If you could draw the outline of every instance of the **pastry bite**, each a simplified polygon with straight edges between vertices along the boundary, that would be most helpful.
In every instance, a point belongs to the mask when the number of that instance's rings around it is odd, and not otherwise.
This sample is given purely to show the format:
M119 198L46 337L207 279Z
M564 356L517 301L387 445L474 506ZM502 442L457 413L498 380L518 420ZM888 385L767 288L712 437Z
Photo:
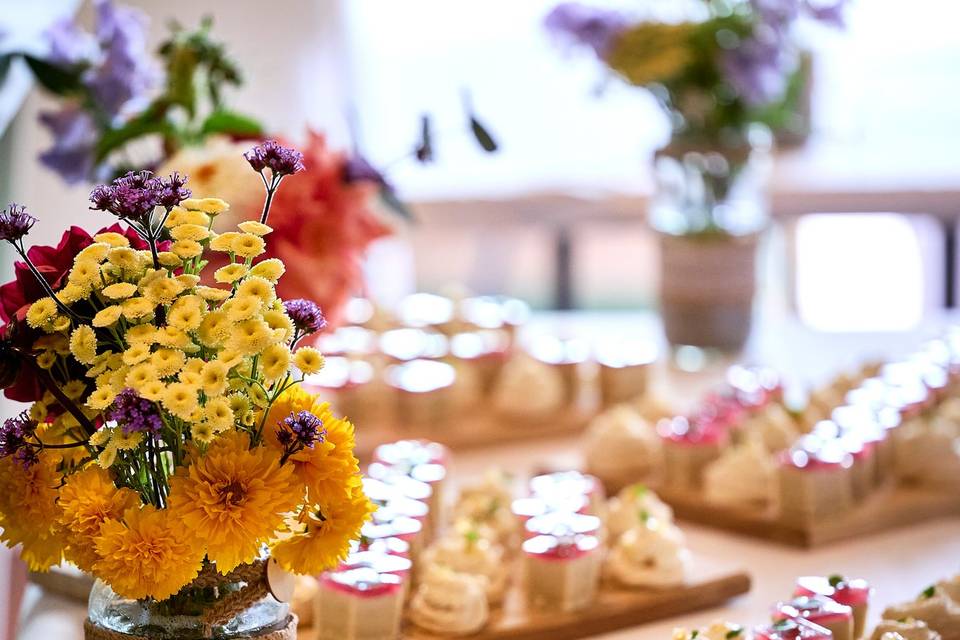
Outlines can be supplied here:
M820 596L829 598L843 605L851 607L854 618L854 638L861 638L865 630L865 624L871 591L869 584L864 579L850 579L840 575L822 576L807 576L798 578L794 595L799 596Z
M899 638L906 640L940 640L941 635L929 627L926 622L913 618L905 618L897 620L884 619L880 621L873 631L870 640L895 640Z
M775 605L773 612L773 620L777 621L789 618L796 618L800 617L828 629L831 633L834 640L859 640L853 634L854 630L853 611L850 606L840 604L835 601L824 596L814 595L810 596L796 596L791 601L779 602Z
M752 635L755 640L833 640L830 631L799 616L798 618L788 618L755 628Z
M576 339L565 340L554 336L542 335L532 340L529 346L529 353L532 358L548 367L558 374L563 386L563 406L578 405L583 388L583 369L590 356L589 348L586 342Z
M388 367L386 373L387 384L394 390L397 401L396 410L399 421L404 425L418 425L428 427L441 427L453 416L453 389L456 379L456 373L451 365L433 360L417 359Z
M381 573L370 567L362 566L351 568L343 568L323 574L319 580L319 590L314 602L314 622L317 640L394 640L399 637L404 601L404 578L394 573Z
M364 483L370 483L374 490L373 495L384 496L387 491L394 491L405 498L420 501L427 506L426 529L430 536L436 535L443 518L443 504L442 495L436 494L433 487L440 487L446 470L438 465L420 465L408 470L408 473L402 473L402 469L385 465L377 461L368 465ZM431 483L425 482L414 476L436 481ZM376 502L381 501L371 497Z
M651 424L656 425L662 420L675 416L677 412L671 403L662 395L653 390L648 390L645 394L632 400L632 405L641 416Z
M632 482L645 479L657 471L660 465L661 443L654 427L629 405L618 405L595 417L588 426L585 438L586 470L600 479L607 488L618 489Z
M708 464L719 458L730 442L729 431L716 423L705 422L680 416L669 420L663 420L656 427L662 439L664 456L665 486L671 490L688 491L699 491L703 484L703 472Z
M530 518L525 522L524 529L526 538L542 535L552 535L558 537L566 537L587 534L597 536L602 542L605 535L602 531L602 521L595 516L567 511L554 511Z
M418 586L410 603L409 618L417 627L439 635L469 635L482 629L488 620L489 614L486 591L486 577L456 572L440 565L432 565L427 568L424 578Z
M335 356L325 358L325 364L322 370L305 378L303 384L307 388L330 399L338 412L357 424L381 423L392 419L394 399L392 391L382 380L375 365L368 361Z
M494 408L498 413L512 419L521 419L542 420L554 415L567 405L565 382L562 374L549 365L526 354L518 354L506 362L502 368L491 393L491 401Z
M602 516L606 506L606 499L604 487L597 477L577 471L560 471L533 476L529 481L528 486L531 496L544 500L550 504L559 503L578 496L586 497L588 503L585 511L593 515Z
M688 580L692 562L690 552L685 546L683 534L676 526L648 517L645 521L630 529L617 539L608 555L605 568L608 576L621 586L660 589L681 586Z
M743 439L747 440L757 438L769 452L774 453L782 451L790 447L800 434L795 422L782 404L774 402L767 405L751 417L746 420L741 430Z
M503 473L494 471L487 474L483 482L463 489L453 511L454 522L465 521L489 531L493 540L508 548L512 547L518 536L520 525L517 518L511 510L513 492L505 482L499 479L503 477Z
M732 622L719 620L713 622L709 625L700 629L690 630L683 628L675 628L671 636L672 640L745 640L748 634L743 626Z
M624 343L618 340L615 345L605 345L597 350L596 359L598 366L598 381L602 405L607 408L644 396L647 391L650 373L657 356L656 346L649 342Z
M628 530L638 525L648 518L653 518L662 523L672 523L674 518L672 508L665 503L651 490L644 484L638 483L624 488L608 502L607 515L605 523L611 540L615 540Z
M936 585L931 585L912 601L888 607L883 611L882 618L886 620L916 619L924 621L930 629L937 632L944 640L955 640L960 637L960 605L950 598L949 593Z
M455 302L447 297L430 293L420 292L405 296L397 306L397 316L401 324L406 327L439 330L443 327L450 325L455 316Z
M381 516L379 508L372 516L370 520L361 527L361 537L372 541L387 538L397 538L408 544L409 554L412 559L416 559L424 546L423 521L414 518L399 516L390 512L384 512Z
M895 461L896 476L902 481L931 487L954 488L960 483L960 450L957 439L953 434L952 426L935 423L913 429L900 440L897 446Z
M780 515L783 521L804 526L815 523L824 518L837 516L849 512L854 503L851 470L853 463L852 456L833 442L824 442L815 436L804 436L794 447L779 456Z
M547 611L573 611L585 608L595 600L598 589L602 563L602 554L600 542L596 536L584 535L559 538L555 536L541 535L526 540L522 546L522 551L527 599L530 606Z
M378 337L378 346L380 351L390 364L399 364L418 359L436 360L446 357L449 352L449 343L447 337L441 334L412 328L404 328L387 331Z
M771 455L758 438L752 438L741 444L730 448L718 459L708 465L704 472L704 492L707 500L719 505L757 509L767 507L775 503L778 496L778 471L775 457Z
M507 334L497 328L460 333L450 337L450 356L459 364L458 371L461 367L471 370L477 381L480 391L484 395L490 392L500 370L508 355L509 340Z
M498 605L503 601L508 585L508 569L503 548L483 536L477 529L470 528L453 531L437 541L425 550L421 558L423 567L442 566L456 572L485 577L487 601L491 605Z

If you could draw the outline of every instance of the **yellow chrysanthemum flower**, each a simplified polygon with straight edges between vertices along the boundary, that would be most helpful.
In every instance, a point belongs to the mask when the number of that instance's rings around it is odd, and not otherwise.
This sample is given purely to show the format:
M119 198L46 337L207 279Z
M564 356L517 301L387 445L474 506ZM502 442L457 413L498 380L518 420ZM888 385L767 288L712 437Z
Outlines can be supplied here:
M81 262L74 265L68 276L68 282L72 283L80 287L88 288L100 283L100 266L93 262Z
M110 248L109 244L100 242L96 242L79 251L74 259L74 262L80 262L89 261L99 263L105 260Z
M184 350L191 342L189 335L179 328L171 326L167 326L156 330L155 335L155 342L163 346Z
M292 321L283 309L271 309L263 312L262 317L272 330L282 330L283 334L282 341L286 342L293 336L294 328Z
M367 499L360 487L354 487L345 496L313 505L310 509L303 510L291 528L295 535L286 538L273 547L272 555L286 570L303 575L315 575L334 568L347 557L351 541L359 538L361 528L375 510L375 506Z
M224 363L218 360L213 360L204 364L200 374L200 383L201 387L206 394L211 397L219 396L223 394L227 387L227 377L230 368Z
M42 369L49 369L57 362L57 354L52 351L45 351L36 356L36 364Z
M154 277L146 284L141 281L140 286L143 296L155 305L168 305L172 303L180 293L184 292L184 287L182 283L173 278L163 277Z
M137 287L135 284L123 282L119 282L108 286L102 290L102 294L107 297L116 300L126 299L134 295L137 291Z
M269 381L274 381L279 379L288 373L290 361L290 350L285 344L275 344L267 347L261 354L260 361L265 378Z
M73 356L82 364L91 365L96 357L97 339L94 330L88 325L79 325L72 333L70 339L70 349Z
M250 384L246 386L245 391L249 398L251 404L259 408L265 408L269 403L269 399L263 388L258 384Z
M59 520L66 542L65 557L86 572L92 571L94 563L99 559L94 542L99 535L101 525L108 520L120 520L127 509L136 507L141 503L137 491L127 488L117 488L108 472L96 466L88 468L68 476L65 484L60 491L59 502L61 512Z
M204 421L208 423L215 433L219 433L233 426L234 422L234 415L228 399L223 397L209 399L204 408Z
M87 299L91 292L91 288L68 282L57 294L58 299L66 305L70 305L76 302Z
M0 458L0 541L11 547L22 544L21 557L32 571L45 571L62 560L62 539L57 529L60 510L57 501L61 475L57 468L59 458L48 451L41 452L38 464L26 466L20 464L11 457Z
M202 225L200 226L208 227L210 223L210 217L201 211L194 209L186 209L179 207L173 210L167 220L166 226L171 227L187 224Z
M142 343L133 344L133 345L123 352L123 362L129 366L133 366L150 358L151 355L150 346Z
M86 382L79 380L70 380L61 387L61 391L69 398L72 400L77 400L83 395L86 390Z
M186 209L193 211L200 211L214 216L229 210L229 204L224 200L217 198L189 198L181 202L181 206Z
M191 438L196 442L206 445L213 441L214 437L216 435L212 425L207 422L196 421L191 423Z
M220 283L230 284L242 278L248 271L247 267L238 263L233 263L215 270L214 279Z
M223 349L218 355L218 359L229 367L232 368L243 362L244 355L236 350L228 349ZM242 381L238 381L238 384L242 384Z
M174 278L183 285L185 291L194 288L200 281L200 276L193 274L180 274Z
M255 276L262 277L272 282L276 283L285 272L285 266L282 261L276 258L268 258L257 263L250 269L250 275Z
M166 391L166 385L160 380L153 379L147 382L141 386L138 392L142 397L155 402L159 402Z
M177 240L171 244L170 249L172 252L184 259L188 259L196 257L202 254L203 248L201 244L193 240Z
M173 239L179 241L183 240L199 242L208 238L210 233L206 226L194 224L180 224L172 229L170 234Z
M105 520L95 541L95 549L99 559L94 565L94 573L108 583L115 592L124 597L134 599L152 598L163 600L175 594L198 575L204 558L204 548L194 531L184 526L166 510L160 512L152 506L128 509L124 514L123 521Z
M284 514L294 509L301 501L303 488L293 477L292 466L280 466L278 457L270 450L261 446L251 450L249 436L233 430L214 440L205 455L196 457L187 468L181 468L170 481L169 515L180 521L185 529L196 532L203 537L209 559L217 564L217 569L222 573L228 572L240 564L257 558L262 545L272 540L283 526Z
M161 378L171 376L179 372L185 363L186 357L184 353L178 349L168 348L161 348L154 352L150 357L150 363L155 368L157 375Z
M153 344L156 340L157 329L151 325L139 325L126 330L125 338L129 344L141 343L149 345Z
M257 276L247 276L238 287L236 295L239 298L245 296L250 296L258 298L264 306L270 305L276 298L276 292L271 282L264 278Z
M181 266L183 262L183 259L175 253L171 251L163 251L158 253L158 260L162 266L170 268L176 268Z
M254 296L238 296L222 304L221 310L226 313L230 321L235 322L239 322L250 318L259 312L262 306L262 301L258 298Z
M122 313L122 307L119 305L111 305L97 312L92 320L92 325L95 327L108 327L113 325L119 320Z
M129 247L129 239L122 234L114 232L104 232L96 235L94 237L95 242L100 243L104 243L112 247Z
M250 403L247 397L240 393L233 393L226 397L230 408L234 415L245 415L250 409Z
M154 312L154 303L144 297L128 298L122 302L122 312L124 317L132 321L138 321L153 316Z
M196 387L182 382L177 382L169 385L161 401L170 413L185 420L189 420L195 411L199 410L199 404Z
M209 302L219 302L225 300L230 297L232 291L206 286L198 286L195 290L200 297Z
M241 233L231 241L231 248L234 253L239 256L250 259L262 254L265 250L265 242L263 238L249 233Z
M140 254L134 249L127 247L116 247L109 250L107 254L107 261L111 264L119 268L128 272L138 270L142 267L142 262Z
M54 319L58 312L58 308L54 300L48 296L40 299L32 304L28 310L26 317L27 324L33 328L40 328L48 324Z
M309 411L323 422L325 432L323 441L290 456L288 464L292 463L300 480L307 486L310 500L321 503L340 499L354 487L361 486L359 463L354 453L355 443L355 432L353 424L344 418L338 418L332 413L329 403L320 401L317 397L305 391L299 386L295 386L282 393L269 410L265 424L276 425L287 417L300 411ZM276 429L265 429L264 442L279 453L284 449L277 439Z
M46 404L40 401L32 403L29 413L30 418L36 422L40 423L45 421L49 413L49 410Z
M242 234L238 233L240 232L230 231L218 235L211 239L209 246L212 250L224 252L233 252L233 241Z
M301 372L308 375L319 372L324 367L324 357L318 350L312 347L300 347L294 354L294 364Z
M59 332L67 331L70 327L72 323L70 317L61 314L54 317L48 328L45 330Z
M267 324L259 318L252 318L236 324L231 331L227 341L227 347L244 355L253 355L258 353L273 342L273 333Z
M124 385L132 388L138 390L148 383L159 378L155 367L148 361L136 365L130 368L124 379Z
M241 231L258 236L263 236L267 235L273 231L271 227L258 221L250 220L249 221L245 221L239 224L238 227Z
M205 306L200 298L195 296L184 296L179 299L173 304L167 317L169 325L185 331L191 331L199 327L203 319L203 308Z

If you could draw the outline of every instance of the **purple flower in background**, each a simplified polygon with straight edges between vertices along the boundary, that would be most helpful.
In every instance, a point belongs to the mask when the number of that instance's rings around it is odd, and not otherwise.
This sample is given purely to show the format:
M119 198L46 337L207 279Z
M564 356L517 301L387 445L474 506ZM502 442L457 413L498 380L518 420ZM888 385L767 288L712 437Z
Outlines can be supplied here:
M616 11L591 7L578 3L565 3L557 6L545 17L544 24L548 31L579 44L590 47L598 57L603 58L609 53L616 39L629 25L628 19L622 14Z
M392 191L392 187L386 179L382 172L375 168L365 157L356 152L348 157L344 165L343 179L345 183L350 184L357 182L371 182L378 185L380 188Z
M72 184L85 180L90 176L94 165L94 151L98 136L96 126L91 116L76 105L69 105L58 111L40 113L39 121L49 130L54 140L54 145L39 155L41 163L59 174L67 183Z
M0 458L11 456L26 468L38 462L38 446L34 443L30 442L29 438L33 437L37 424L30 418L26 411L17 416L6 420L0 427Z
M306 448L313 448L316 443L324 441L325 433L322 420L307 410L302 410L296 413L292 413L280 423L278 423L277 435L278 441L284 449L282 460L284 461L291 455Z
M318 304L312 301L304 299L285 300L283 304L286 312L291 319L297 329L308 334L317 332L324 328L327 323Z
M148 20L142 12L131 7L116 5L109 0L98 0L95 5L96 13L96 37L102 49L102 55L96 66L91 69L87 83L100 107L111 117L116 117L130 103L142 100L158 80L158 72L149 54L147 43L147 32Z
M27 212L25 206L12 203L0 213L0 240L11 242L17 242L24 237L38 220Z
M763 24L755 26L753 36L742 41L739 46L726 52L721 64L728 80L740 97L750 106L761 106L774 101L781 97L785 91L790 60L787 51L785 34Z
M82 30L76 22L66 19L55 23L44 33L50 48L47 61L58 66L72 66L93 61L98 55L97 43L92 35Z
M111 407L107 413L107 418L116 422L121 428L124 434L140 432L156 435L162 430L163 424L160 414L155 403L139 396L136 391L130 388L126 388L117 395Z
M833 2L821 3L813 2L806 0L804 3L804 8L806 13L816 20L838 28L843 28L845 24L844 9L845 11L846 0L834 0Z
M292 148L284 147L274 140L268 140L244 153L245 158L254 170L260 172L268 168L274 177L280 177L297 173L304 170L303 155L300 151Z
M157 204L168 209L178 206L182 201L190 197L192 193L191 190L185 187L187 180L187 176L181 176L178 172L174 172L167 179L159 178L160 184L157 193Z

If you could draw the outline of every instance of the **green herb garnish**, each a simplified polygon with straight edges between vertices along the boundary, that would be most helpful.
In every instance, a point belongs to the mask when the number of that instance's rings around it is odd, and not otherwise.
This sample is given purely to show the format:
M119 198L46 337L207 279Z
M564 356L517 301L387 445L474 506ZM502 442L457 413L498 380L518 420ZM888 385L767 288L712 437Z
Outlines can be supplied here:
M646 509L639 509L638 514L639 519L643 524L647 524L651 517L649 513Z
M923 599L927 599L932 598L935 594L935 585L931 585L922 591L920 597Z
M693 630L690 635L690 639L693 640L698 637L699 633L699 630Z
M831 587L835 588L839 586L840 584L844 582L844 577L838 574L834 574L828 577L828 583Z
M727 632L725 636L726 640L731 640L736 637L740 636L743 631L743 627L737 625L736 627Z
M648 489L646 485L642 483L638 483L633 486L633 494L635 498L639 499L644 497L648 491Z

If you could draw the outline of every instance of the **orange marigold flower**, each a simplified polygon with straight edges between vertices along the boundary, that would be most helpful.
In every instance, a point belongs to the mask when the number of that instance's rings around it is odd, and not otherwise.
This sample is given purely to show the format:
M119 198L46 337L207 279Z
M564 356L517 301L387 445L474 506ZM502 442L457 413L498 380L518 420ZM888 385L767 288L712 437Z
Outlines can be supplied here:
M297 507L304 496L303 485L294 478L292 465L279 466L279 458L272 449L263 446L251 449L248 435L241 432L230 432L216 438L204 455L197 454L188 467L180 469L170 482L169 511L186 529L197 532L205 543L208 557L222 574L242 563L254 560L259 554L262 545L273 540L284 524L284 515Z
M45 451L41 453L38 463L25 467L9 457L0 459L0 541L10 546L22 545L21 556L32 571L44 571L61 562L63 549L61 539L56 530L60 511L56 501L61 478L57 466L60 458Z
M99 557L94 566L94 572L121 596L133 599L153 598L163 600L177 593L198 575L204 558L203 544L191 529L182 525L179 519L170 517L170 512L149 506L127 509L121 521L108 519L103 522L100 534L95 539L96 552Z

